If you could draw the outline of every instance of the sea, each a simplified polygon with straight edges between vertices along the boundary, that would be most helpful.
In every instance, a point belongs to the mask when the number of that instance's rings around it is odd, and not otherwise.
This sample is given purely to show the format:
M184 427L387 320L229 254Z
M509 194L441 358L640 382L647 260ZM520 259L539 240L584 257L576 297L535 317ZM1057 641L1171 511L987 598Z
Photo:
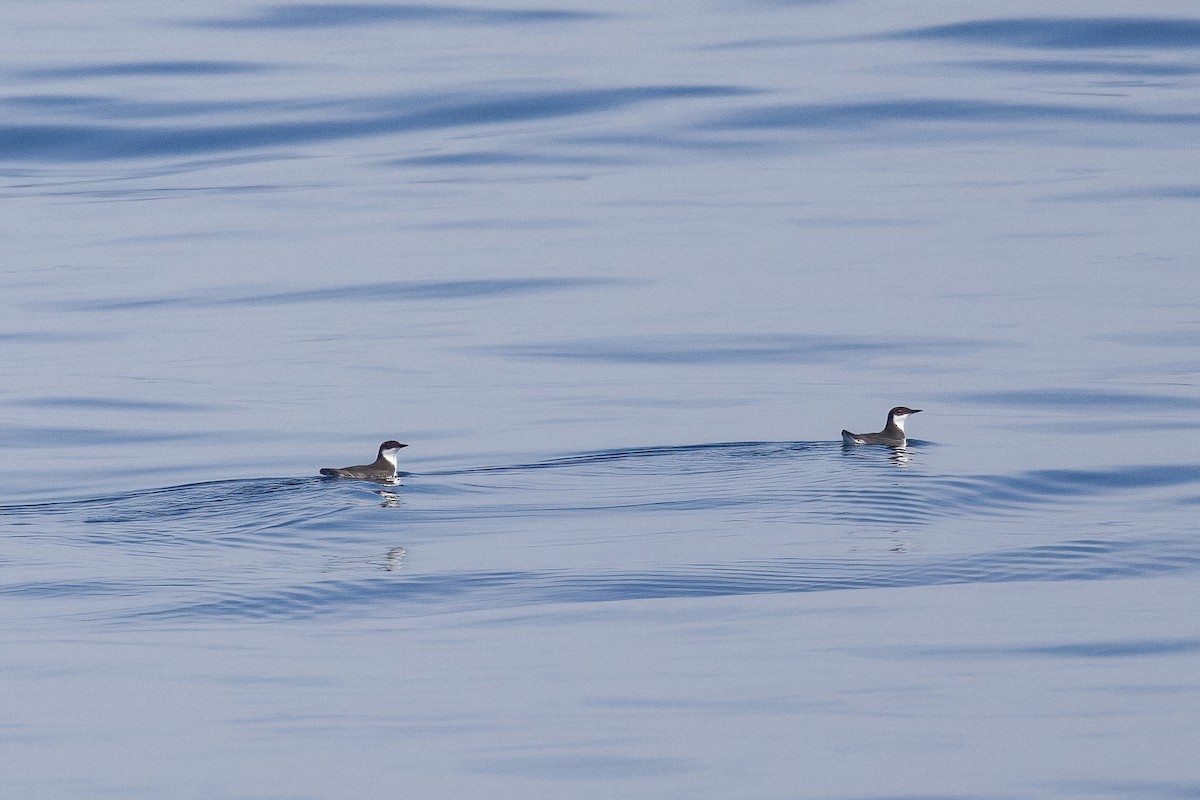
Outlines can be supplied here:
M5 0L0 18L0 797L43 799L605 798L903 800L1176 800L1200 797L1200 11L1195 2L712 0L658 4L616 0L433 0L414 2ZM325 478L318 469L370 462L388 438L404 443L395 484ZM898 405L913 407L907 447L842 446L840 430L877 431Z

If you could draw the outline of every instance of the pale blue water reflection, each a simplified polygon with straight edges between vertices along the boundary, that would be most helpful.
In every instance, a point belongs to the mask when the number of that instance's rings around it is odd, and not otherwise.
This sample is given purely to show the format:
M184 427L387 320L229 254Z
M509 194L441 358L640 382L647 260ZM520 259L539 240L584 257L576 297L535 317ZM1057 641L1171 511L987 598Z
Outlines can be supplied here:
M909 6L872 2L741 2L661 8L642 4L211 3L200 9L56 0L8 3L0 33L0 234L0 603L7 630L0 658L0 746L7 790L23 797L783 797L1183 797L1200 785L1200 639L1195 286L1199 21L1191 4L989 5ZM391 437L404 441L402 487L323 480L317 466L360 461ZM907 450L841 447L837 431L868 429L899 403L921 408Z

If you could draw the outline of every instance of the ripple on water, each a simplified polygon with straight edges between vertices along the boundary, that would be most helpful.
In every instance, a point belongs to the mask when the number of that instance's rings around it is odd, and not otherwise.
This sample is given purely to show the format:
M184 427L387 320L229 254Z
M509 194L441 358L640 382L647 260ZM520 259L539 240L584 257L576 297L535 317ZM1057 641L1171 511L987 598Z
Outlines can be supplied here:
M1200 564L1200 541L1152 530L1099 528L1094 521L1079 523L1069 531L1094 530L1092 537L1029 529L1028 520L1081 507L1091 520L1107 500L1123 504L1150 491L1155 504L1193 505L1200 481L1200 465L1150 465L1091 470L1039 470L1002 475L954 476L936 474L926 464L931 445L916 440L904 458L884 448L843 449L839 443L747 442L600 451L534 462L412 474L394 493L364 483L308 478L219 481L60 502L0 506L0 525L11 538L77 552L94 548L135 562L124 584L50 572L0 587L8 596L67 598L127 594L129 601L111 614L157 619L264 618L337 614L398 602L419 609L836 590L1018 581L1094 580L1195 570ZM1006 534L966 543L967 552L856 552L863 532L920 529L941 521L966 522ZM580 531L653 554L657 532L690 532L686 559L631 554L624 568L578 560L570 533ZM489 552L535 545L506 538L534 528L547 531L536 568L489 569ZM422 566L418 542L445 542L466 534L477 538L452 569ZM783 529L783 544L824 536L830 556L780 558L766 531ZM736 556L707 561L694 555L711 551L707 536L736 539ZM414 563L378 556L401 542L418 556ZM166 562L183 563L175 580L160 577ZM997 547L1019 534L1020 547ZM369 557L346 558L347 551L370 551Z
M916 587L974 583L1085 580L1144 577L1194 570L1200 566L1200 544L1146 540L1121 543L1081 541L953 558L882 561L779 559L762 562L682 566L657 570L590 571L586 570L485 571L416 575L399 580L362 579L321 581L256 593L229 593L191 603L140 610L132 616L161 620L221 618L266 619L361 613L373 607L402 605L409 608L432 608L440 611L508 607L539 603L570 603Z
M607 16L596 12L561 9L492 9L407 3L399 4L383 4L325 3L321 4L279 4L265 7L250 15L218 17L196 21L190 24L201 27L241 30L284 30L375 25L393 23L415 23L461 25L516 25L582 22Z
M296 528L310 528L324 520L336 516L353 505L351 498L326 491L320 478L260 479L209 482L123 493L104 497L0 507L0 522L16 526L33 526L41 538L49 535L78 544L123 546L150 543L164 548L185 545L198 547L225 546L275 548L307 546L301 538L272 534Z
M427 131L481 127L610 112L640 106L657 106L690 99L701 100L749 93L738 86L701 84L693 85L641 85L586 89L466 92L428 96L380 96L329 102L306 99L294 101L219 101L182 109L180 102L144 103L103 97L67 98L40 96L15 102L0 100L0 106L33 105L35 111L69 113L65 122L46 122L39 115L32 121L0 122L0 158L28 163L90 162L117 159L160 159L199 156L213 157L259 149ZM214 117L241 112L243 120L202 125L179 123L180 113L204 112ZM101 124L103 119L118 119L121 124Z
M1039 49L1066 50L1106 48L1169 49L1193 49L1200 46L1200 19L1135 16L1129 17L994 18L930 26L886 34L884 38L907 39L924 39L957 43L963 42Z

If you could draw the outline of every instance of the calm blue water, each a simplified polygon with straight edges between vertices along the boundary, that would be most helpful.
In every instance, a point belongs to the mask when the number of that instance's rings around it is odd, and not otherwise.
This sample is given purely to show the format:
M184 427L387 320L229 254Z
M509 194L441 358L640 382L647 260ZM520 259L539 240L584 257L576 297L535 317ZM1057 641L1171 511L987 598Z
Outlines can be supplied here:
M1193 3L1036 3L927 5L769 0L657 7L612 0L584 5L215 2L200 6L14 0L0 31L0 609L0 749L5 791L24 798L641 797L834 798L1200 798L1200 356L1197 255L1200 250L1200 17ZM404 441L401 487L319 479L317 468L368 461L385 438ZM877 430L895 404L917 407L907 451L840 447L839 430Z

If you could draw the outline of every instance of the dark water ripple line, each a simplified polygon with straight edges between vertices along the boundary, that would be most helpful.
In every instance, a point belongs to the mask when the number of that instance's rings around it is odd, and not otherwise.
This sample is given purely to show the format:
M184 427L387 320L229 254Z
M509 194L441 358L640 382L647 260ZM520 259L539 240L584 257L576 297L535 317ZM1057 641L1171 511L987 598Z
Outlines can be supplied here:
M66 94L26 94L21 96L0 97L0 106L21 111L36 111L42 116L50 115L87 121L93 124L98 120L117 120L145 125L151 120L158 121L190 117L241 114L252 115L260 119L292 114L312 115L318 112L329 114L368 107L365 101L327 100L262 100L258 99L236 100L131 100L104 95ZM414 98L409 101L414 105L422 104L426 100Z
M883 34L875 38L897 40L921 39L979 43L1014 47L1069 50L1076 49L1192 49L1200 47L1200 19L1144 16L1119 17L1026 17L985 19L930 26Z
M759 457L777 454L784 451L799 452L828 447L829 443L821 442L743 442L706 443L687 445L667 445L611 449L559 457L533 462L523 462L518 464L489 466L426 472L427 476L457 476L503 472L521 472L533 470L568 468L595 465L606 465L612 462L626 463L642 459L654 459L660 457L676 457L729 450L748 457Z
M207 403L198 403L179 401L157 401L110 397L88 396L45 396L9 401L8 405L17 405L38 408L57 408L95 410L144 411L153 412L210 412L222 409L222 405Z
M270 65L254 62L202 60L165 60L133 62L108 63L63 67L49 67L21 70L14 74L24 79L82 79L116 77L142 77L234 75L265 71L271 69Z
M0 596L47 599L102 597L129 597L133 588L128 580L116 581L88 580L86 581L24 581L12 583L0 583Z
M352 284L282 292L253 292L231 288L179 295L95 301L73 302L55 307L78 311L118 311L157 308L208 308L308 304L319 303L428 301L529 295L544 292L627 284L615 279L556 277L539 278L469 279L442 281L394 281Z
M1158 186L1137 186L1115 189L1050 194L1043 198L1046 202L1113 201L1123 201L1149 199L1195 201L1200 199L1200 184L1166 184Z
M1146 392L1102 391L1049 387L1022 390L960 393L945 396L950 400L968 402L990 406L1034 408L1049 408L1074 411L1084 410L1090 413L1096 410L1109 410L1115 412L1135 411L1141 413L1148 411L1160 411L1167 412L1200 410L1200 397Z
M1042 784L1054 789L1056 796L1071 796L1083 798L1118 797L1127 800L1194 800L1200 797L1200 781L1190 780L1119 780L1078 779L1068 780L1046 781Z
M548 154L544 152L524 152L513 150L491 150L465 151L391 159L383 163L398 167L485 167L508 166L548 166L565 167L588 166L632 166L632 160L626 157L591 155Z
M44 344L82 342L93 342L110 338L99 333L90 332L86 334L64 331L0 331L0 343L17 343L21 344L32 343Z
M622 516L632 514L702 514L706 512L740 512L743 518L749 510L759 517L796 522L818 522L843 525L914 525L925 524L942 515L923 509L910 511L900 508L874 508L854 507L855 498L837 497L785 498L760 495L737 497L690 497L686 499L650 499L634 502L578 502L553 506L539 503L483 505L471 508L403 510L403 523L414 525L440 525L465 522L482 523L504 519L537 518L552 514L561 515Z
M930 337L906 339L903 343L878 338L800 333L796 334L660 336L596 338L524 345L499 345L473 348L477 351L518 359L536 358L585 362L600 361L627 364L711 364L734 363L823 363L842 358L885 358L900 353L908 355L949 355L978 350L988 346L985 342L962 339Z
M909 99L835 103L779 104L749 108L715 118L704 126L716 130L823 129L831 130L870 129L901 123L955 123L995 125L1050 122L1137 125L1194 125L1200 122L1200 114L1189 112L1160 113L1135 111L1108 106L1037 103L1018 103L972 99L910 98Z
M0 124L0 160L33 161L87 161L209 154L401 133L550 119L608 111L643 104L677 100L718 98L751 93L745 88L716 85L653 85L613 88L512 92L465 93L436 99L379 98L361 102L362 111L352 116L195 126L169 126L157 123L122 125L18 123Z
M394 23L441 23L459 25L517 25L582 22L600 19L610 16L599 12L562 9L491 8L415 3L326 3L306 4L284 3L263 7L255 14L238 17L227 17L193 21L186 24L194 27L236 30L289 30L374 25Z
M1105 640L1035 646L957 647L927 647L905 648L904 656L908 658L925 658L929 657L962 659L993 658L1001 656L1069 658L1095 659L1100 658L1123 658L1137 656L1179 655L1200 652L1200 639L1192 638L1166 639ZM899 653L888 653L893 657Z
M1038 74L1053 74L1074 75L1083 74L1116 75L1128 77L1158 78L1187 76L1200 74L1200 65L1180 64L1105 60L1046 59L980 59L954 62L953 66L961 66L999 71Z
M96 446L101 445L127 445L137 443L167 443L203 439L207 434L183 431L175 432L100 428L32 426L13 426L0 430L0 447L44 447L50 445Z
M190 620L303 618L355 612L383 605L435 605L441 610L468 608L497 608L546 603L577 603L895 588L1018 582L1122 579L1172 574L1200 569L1200 543L1179 540L1110 542L1082 540L1025 549L915 562L909 560L852 562L841 559L790 559L619 572L592 572L565 570L466 572L406 577L397 575L370 580L324 581L258 594L223 593L217 599L123 612L121 619Z

